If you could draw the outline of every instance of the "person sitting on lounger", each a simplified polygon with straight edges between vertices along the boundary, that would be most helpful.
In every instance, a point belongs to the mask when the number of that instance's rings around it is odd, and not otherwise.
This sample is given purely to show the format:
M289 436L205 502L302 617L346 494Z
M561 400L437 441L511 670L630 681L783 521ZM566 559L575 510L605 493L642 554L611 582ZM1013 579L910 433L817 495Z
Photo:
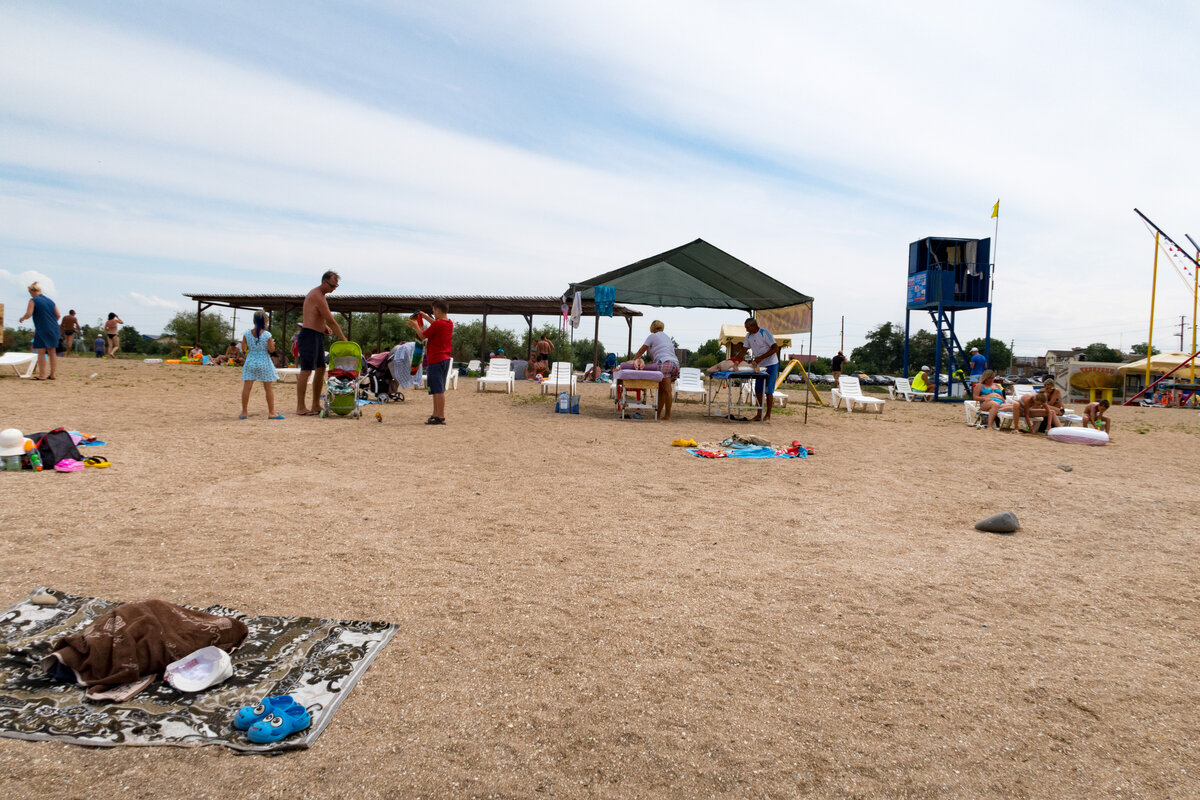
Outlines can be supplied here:
M983 372L980 381L974 385L974 399L978 406L978 411L988 413L987 424L989 430L996 422L997 416L1000 411L1014 411L1014 406L1007 404L1002 385L995 381L995 372L989 369ZM1016 430L1015 424L1012 430Z
M929 380L930 367L926 366L922 366L919 372L913 378L911 382L911 388L916 392L927 392L931 391Z
M1026 394L1019 398L1015 402L1030 433L1043 432L1047 429L1062 426L1057 417L1057 412L1055 408L1049 405L1046 391L1037 391L1039 392ZM1035 430L1033 419L1045 420L1038 423L1039 430Z

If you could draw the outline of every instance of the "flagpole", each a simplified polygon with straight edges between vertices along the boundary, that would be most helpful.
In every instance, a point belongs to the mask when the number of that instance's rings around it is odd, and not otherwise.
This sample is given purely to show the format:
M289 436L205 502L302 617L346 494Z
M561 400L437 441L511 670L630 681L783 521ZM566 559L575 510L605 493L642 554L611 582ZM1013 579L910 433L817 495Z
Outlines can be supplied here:
M991 294L990 302L994 302L994 271L996 260L996 255L998 251L998 220L999 198L994 207L994 212L992 216L996 220L994 228L994 233L992 245L992 249Z

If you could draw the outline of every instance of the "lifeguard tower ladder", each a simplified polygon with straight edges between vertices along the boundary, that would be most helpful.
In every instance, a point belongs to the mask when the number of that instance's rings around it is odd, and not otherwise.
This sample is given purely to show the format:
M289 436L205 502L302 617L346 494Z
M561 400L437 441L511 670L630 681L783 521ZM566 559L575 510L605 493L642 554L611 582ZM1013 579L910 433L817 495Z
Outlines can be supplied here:
M943 351L945 355L946 374L952 376L959 367L959 358L965 368L968 358L955 334L955 316L958 311L983 309L987 311L985 358L990 359L990 333L992 310L990 291L991 286L990 239L937 238L929 237L910 244L908 273L903 362L904 376L909 377L909 345L911 312L924 310L929 313L936 329L936 346L933 370L935 400L951 400L951 386L941 385L940 376L943 372Z

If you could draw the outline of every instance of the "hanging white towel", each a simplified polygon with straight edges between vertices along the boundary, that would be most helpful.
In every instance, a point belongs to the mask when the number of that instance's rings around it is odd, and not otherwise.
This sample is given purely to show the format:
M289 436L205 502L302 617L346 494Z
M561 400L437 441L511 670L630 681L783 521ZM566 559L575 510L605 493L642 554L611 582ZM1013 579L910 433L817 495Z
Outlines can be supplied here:
M578 328L580 324L582 315L582 305L581 292L575 291L570 316L570 323L572 328Z

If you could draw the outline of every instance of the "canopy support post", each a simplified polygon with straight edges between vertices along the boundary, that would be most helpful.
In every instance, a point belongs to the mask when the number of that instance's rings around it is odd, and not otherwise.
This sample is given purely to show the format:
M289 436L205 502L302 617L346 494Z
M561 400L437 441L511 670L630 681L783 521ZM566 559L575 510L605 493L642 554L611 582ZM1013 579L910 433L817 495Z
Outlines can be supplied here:
M481 341L480 346L480 360L482 361L486 359L487 349L486 350L487 334L487 320L489 307L485 303L482 318Z
M381 304L378 312L377 321L377 343L376 354L382 350L382 323L383 309Z
M599 323L600 315L598 311L594 309L595 319L595 326L593 343L594 347L593 358L593 374L597 374L597 368L599 364L598 354L599 350L599 341L598 337L599 329Z
M522 315L526 321L528 330L527 335L527 341L525 351L528 354L533 347L532 337L533 329L533 314L528 314L526 315Z

